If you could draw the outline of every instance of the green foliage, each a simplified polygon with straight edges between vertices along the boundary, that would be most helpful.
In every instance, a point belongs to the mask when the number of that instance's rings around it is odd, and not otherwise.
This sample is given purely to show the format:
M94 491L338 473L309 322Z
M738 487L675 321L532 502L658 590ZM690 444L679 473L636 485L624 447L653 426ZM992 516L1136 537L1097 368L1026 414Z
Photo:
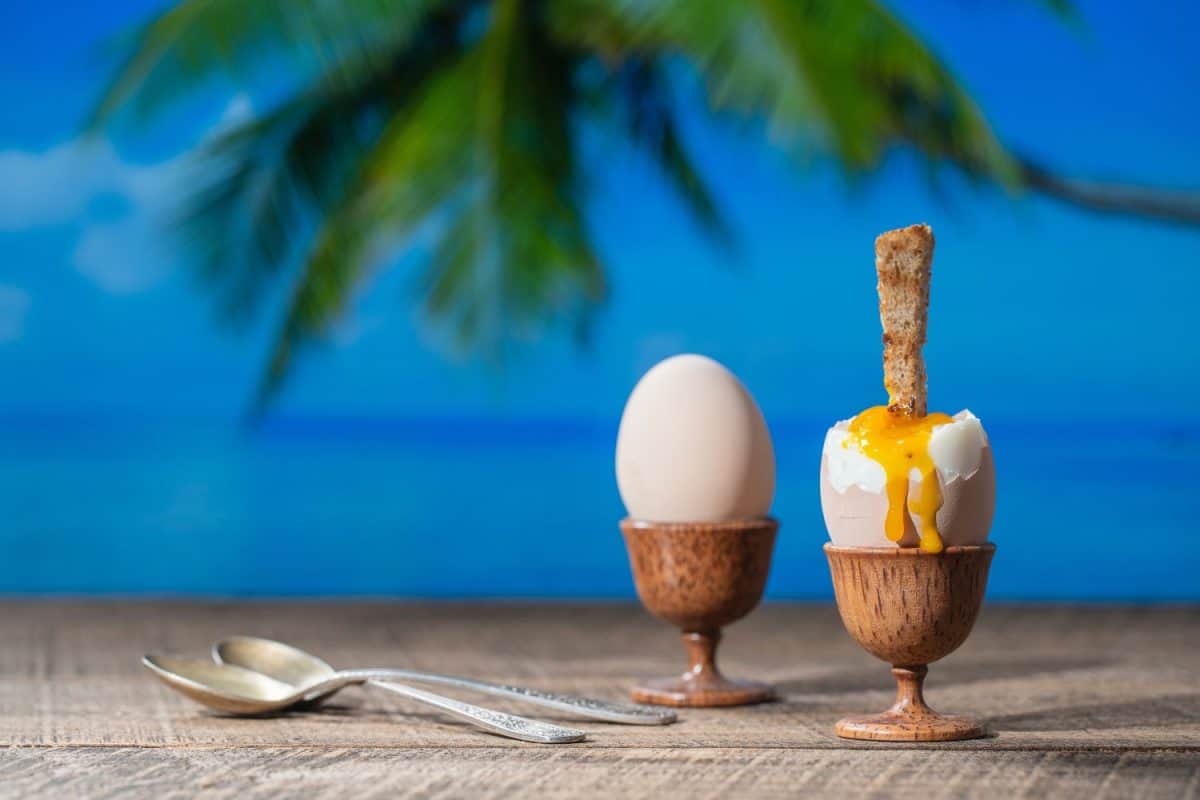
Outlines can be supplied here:
M438 0L235 0L183 0L134 32L126 57L90 117L91 126L107 123L121 110L129 111L135 121L145 121L219 75L243 82L261 77L265 70L293 69L304 75L315 69L326 69L326 79L336 78L352 84L360 80L364 71L377 67L398 49L408 46L420 23L442 3Z
M676 58L693 67L705 83L712 109L745 117L765 119L775 138L807 154L832 155L849 174L873 169L891 144L913 145L926 158L949 161L1006 182L1013 178L1013 166L981 115L942 63L879 3L872 0L758 0L730 3L723 0L565 0L552 5L555 30L616 61L632 53L656 62Z
M582 335L604 292L604 271L584 215L587 184L578 153L582 125L614 130L645 153L703 230L726 242L730 231L688 152L675 110L688 86L699 82L715 115L765 121L772 136L805 156L829 156L851 176L872 170L893 146L912 148L931 164L950 163L968 174L1012 185L1019 173L973 103L938 58L876 0L347 0L185 0L141 28L97 109L92 124L104 126L126 110L135 121L153 117L217 78L250 82L267 70L293 69L296 86L284 102L206 144L197 152L198 181L182 223L199 253L197 271L232 321L252 319L275 290L287 296L259 396L260 405L270 400L303 348L322 340L351 309L356 291L373 269L405 251L419 267L424 312L459 346L498 354L508 338L531 335L546 324L568 324Z

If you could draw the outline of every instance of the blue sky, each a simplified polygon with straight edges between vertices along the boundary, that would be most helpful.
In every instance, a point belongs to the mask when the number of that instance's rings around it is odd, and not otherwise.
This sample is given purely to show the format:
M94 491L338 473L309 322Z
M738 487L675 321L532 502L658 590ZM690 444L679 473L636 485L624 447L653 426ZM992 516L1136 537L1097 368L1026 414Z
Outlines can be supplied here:
M611 269L612 296L599 318L592 350L581 354L559 335L529 345L501 376L438 350L415 318L411 277L396 269L377 276L329 348L307 359L279 405L281 413L613 418L638 374L660 357L684 350L709 353L745 379L771 418L841 418L882 399L871 243L880 230L925 219L938 234L929 359L932 405L951 411L968 405L986 419L1196 417L1200 356L1193 301L1200 289L1200 232L1079 212L1039 198L1013 199L952 184L946 197L933 197L902 153L878 177L850 188L823 164L799 165L747 136L704 123L698 113L688 126L693 146L738 234L733 254L709 248L636 155L606 152L591 219ZM206 298L179 264L164 218L184 185L180 154L222 119L254 113L250 97L218 87L205 106L134 141L81 143L78 126L108 71L101 44L162 4L143 0L111 3L6 4L7 47L0 49L0 184L0 368L5 376L0 412L237 417L250 393L266 346L267 325L239 337L216 327ZM1200 59L1192 40L1200 15L1194 3L1155 3L1132 13L1119 2L1081 3L1085 31L1071 31L1028 2L945 2L895 2L896 11L931 40L1011 144L1068 173L1200 189Z

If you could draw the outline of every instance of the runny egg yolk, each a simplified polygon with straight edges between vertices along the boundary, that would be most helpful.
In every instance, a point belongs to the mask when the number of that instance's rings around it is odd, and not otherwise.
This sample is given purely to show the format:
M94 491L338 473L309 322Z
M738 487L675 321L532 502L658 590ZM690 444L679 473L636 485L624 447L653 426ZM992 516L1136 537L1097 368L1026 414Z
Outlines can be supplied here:
M920 550L931 553L942 552L943 543L936 525L936 515L943 501L935 466L928 450L929 441L934 428L954 421L948 414L935 412L918 418L891 413L887 406L876 406L863 411L850 422L846 447L853 442L865 455L879 463L885 471L888 506L885 522L885 534L890 541L899 542L904 536L906 506L919 522ZM918 471L920 478L918 497L909 497L910 474L914 468Z

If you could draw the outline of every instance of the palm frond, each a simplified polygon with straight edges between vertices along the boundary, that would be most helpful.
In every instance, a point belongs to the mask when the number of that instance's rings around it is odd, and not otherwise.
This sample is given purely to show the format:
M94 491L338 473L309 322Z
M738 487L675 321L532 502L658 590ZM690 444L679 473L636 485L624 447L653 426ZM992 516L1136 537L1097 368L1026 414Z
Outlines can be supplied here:
M812 133L820 123L818 110L795 69L790 68L771 44L770 33L752 2L731 3L721 0L558 0L550 8L550 23L556 37L566 43L593 52L603 64L621 64L631 59L662 63L675 63L680 68L693 67L705 82L713 106L747 116L762 115L775 129L805 129Z
M407 47L375 70L361 73L358 81L350 85L337 68L322 76L310 87L271 112L223 134L201 149L192 165L199 177L181 221L201 278L215 292L218 306L227 320L237 323L252 318L273 281L290 269L324 215L342 202L350 183L363 166L391 115L411 102L431 75L456 58L457 20L435 13L420 27L420 45Z
M582 205L587 188L578 156L580 122L612 124L650 158L703 230L726 238L724 219L686 145L675 111L678 99L697 82L715 116L764 124L771 137L799 154L827 156L850 177L870 172L897 146L914 150L935 181L941 164L951 163L971 177L1034 188L1091 208L1192 220L1195 209L1143 193L1106 194L1103 186L1068 181L1009 155L951 71L878 0L255 0L184 0L143 27L92 117L94 125L109 123L124 111L134 120L147 120L220 76L244 85L268 71L273 86L285 82L285 98L260 117L206 144L197 162L202 172L183 223L201 252L199 270L230 319L249 319L286 275L291 285L258 395L258 410L275 395L301 351L325 340L349 309L365 277L390 253L405 251L405 263L416 263L425 316L457 345L497 355L510 341L562 323L584 336L605 292L602 263L593 245ZM1069 0L1033 0L1064 18L1074 13Z
M184 216L183 227L198 261L199 275L213 287L225 316L235 322L251 318L269 283L291 265L297 248L329 209L340 202L350 179L362 165L391 113L405 105L429 75L455 56L447 41L436 46L409 49L386 68L364 76L360 84L347 85L332 75L268 114L222 135L202 150L194 166L202 177ZM426 38L439 39L437 31L425 31Z
M620 108L615 112L629 137L646 152L701 228L719 242L726 244L732 241L732 233L711 192L688 151L677 122L670 82L663 77L663 67L659 64L631 58L615 70L604 88L616 95Z
M392 110L392 116L334 202L323 210L320 226L300 267L258 391L255 408L262 410L284 382L300 349L323 340L347 310L356 286L368 274L379 245L402 240L447 205L470 179L473 162L471 126L462 119L463 102L477 98L478 56L469 52L452 65L411 84L415 94Z
M929 159L954 161L971 172L1008 182L1016 175L1010 158L991 132L985 120L944 65L876 0L750 0L744 3L727 3L722 0L562 0L554 6L555 35L597 53L603 59L681 57L694 67L706 85L712 108L747 118L764 118L774 137L808 152L830 155L850 175L873 168L890 146L907 143Z
M1079 25L1081 20L1077 6L1072 0L1034 0L1035 3L1056 16L1062 21L1074 25Z
M398 83L386 124L372 142L359 149L332 193L318 205L318 227L302 260L256 396L255 411L261 411L282 385L300 349L323 340L348 309L355 288L368 273L377 254L376 247L408 236L449 201L471 176L470 128L461 123L462 100L475 98L476 58L460 55L458 63L444 69L427 66L428 73L420 79ZM449 50L439 50L439 59L447 57Z
M312 218L331 203L371 139L363 118L378 110L381 98L369 91L322 97L305 94L266 116L223 135L202 150L192 167L200 177L199 186L188 200L181 224L200 277L214 290L219 308L229 322L244 322L252 317L271 282L287 267L302 234L312 226Z
M283 70L295 71L298 81L315 71L357 83L363 70L373 70L410 39L427 15L447 0L253 0L183 0L143 25L130 38L133 43L88 119L87 128L94 130L112 121L119 112L128 112L134 121L146 121L220 75L246 85L274 67L276 79Z
M474 175L447 214L444 231L425 272L426 314L447 326L458 345L478 344L494 356L510 335L520 337L545 324L561 320L586 333L589 310L605 293L601 265L593 249L581 205L582 178L576 155L572 118L579 100L571 80L575 65L569 55L550 40L528 3L504 0L497 7L490 28L480 44L477 98L473 105Z

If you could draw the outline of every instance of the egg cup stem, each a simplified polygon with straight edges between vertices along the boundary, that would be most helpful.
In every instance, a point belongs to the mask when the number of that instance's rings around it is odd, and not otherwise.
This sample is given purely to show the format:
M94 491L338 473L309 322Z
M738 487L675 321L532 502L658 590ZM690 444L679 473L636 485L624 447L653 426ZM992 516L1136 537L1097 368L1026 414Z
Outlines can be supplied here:
M685 632L681 634L688 657L688 669L686 675L694 676L695 680L700 681L724 680L716 664L716 649L722 637L720 630L714 630L705 632Z
M748 705L763 702L775 698L773 687L761 682L727 679L720 671L716 662L716 649L723 635L718 629L700 632L685 632L681 634L688 656L688 669L678 677L650 680L634 688L630 694L636 702L662 705L703 707Z
M924 665L907 667L893 666L892 673L897 682L897 697L891 711L901 713L909 709L926 711L932 713L925 701L923 693L924 680L928 672L928 667Z

